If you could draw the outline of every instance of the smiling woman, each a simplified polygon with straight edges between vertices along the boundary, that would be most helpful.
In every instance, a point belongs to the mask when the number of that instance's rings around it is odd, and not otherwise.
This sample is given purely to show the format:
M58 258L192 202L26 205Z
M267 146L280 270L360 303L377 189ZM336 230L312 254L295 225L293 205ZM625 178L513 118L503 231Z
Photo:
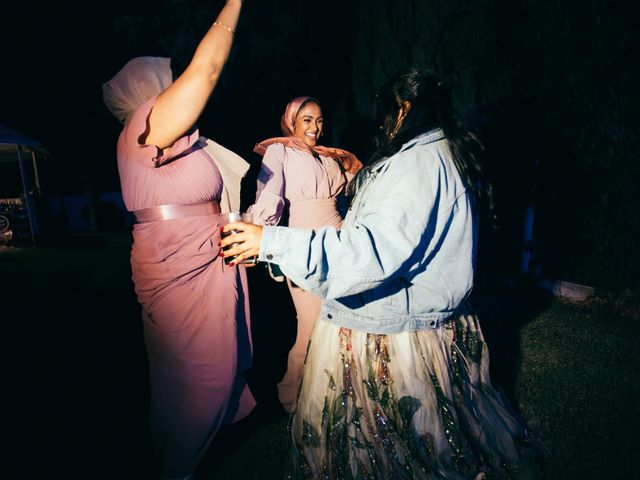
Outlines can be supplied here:
M250 207L256 222L263 225L278 225L288 208L289 226L301 228L317 228L325 226L341 227L342 218L337 208L337 199L343 192L348 182L362 165L352 153L339 149L320 146L318 141L323 131L323 114L319 101L312 97L298 97L289 102L281 119L281 128L286 137L271 138L256 145L255 152L265 155L259 175L255 204ZM297 392L301 378L305 354L311 331L320 310L321 300L288 281L288 286L296 309L298 322L297 338L289 354L287 372L278 387L279 399L288 412L294 411Z
M295 121L293 132L294 136L300 139L310 147L314 147L323 132L323 121L322 111L318 103L309 99L303 103L298 111Z

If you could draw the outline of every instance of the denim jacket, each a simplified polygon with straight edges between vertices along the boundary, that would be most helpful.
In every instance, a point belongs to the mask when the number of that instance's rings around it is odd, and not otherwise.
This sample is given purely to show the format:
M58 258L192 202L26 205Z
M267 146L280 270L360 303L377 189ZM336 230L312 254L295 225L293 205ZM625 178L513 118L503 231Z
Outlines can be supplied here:
M259 260L276 263L293 283L324 298L321 316L324 320L356 330L383 334L438 327L450 317L459 313L472 288L475 251L475 230L470 197L451 158L447 141L439 129L418 136L405 144L399 152L381 162L358 190L340 230L331 227L309 230L280 227L264 227Z

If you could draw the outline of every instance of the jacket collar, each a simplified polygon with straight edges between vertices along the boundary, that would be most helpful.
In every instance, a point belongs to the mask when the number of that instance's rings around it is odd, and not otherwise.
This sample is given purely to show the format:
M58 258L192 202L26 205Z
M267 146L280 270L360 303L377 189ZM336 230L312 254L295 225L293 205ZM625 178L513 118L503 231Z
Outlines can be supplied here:
M398 153L409 149L417 145L423 145L434 142L440 140L444 138L444 134L440 128L437 128L421 134L420 134L404 144L401 148Z
M425 145L445 138L443 131L439 128L437 128L421 134L415 137L404 144L402 146L399 151L383 160L376 166L375 171L379 172L387 165L391 159L400 153L408 150L417 145Z

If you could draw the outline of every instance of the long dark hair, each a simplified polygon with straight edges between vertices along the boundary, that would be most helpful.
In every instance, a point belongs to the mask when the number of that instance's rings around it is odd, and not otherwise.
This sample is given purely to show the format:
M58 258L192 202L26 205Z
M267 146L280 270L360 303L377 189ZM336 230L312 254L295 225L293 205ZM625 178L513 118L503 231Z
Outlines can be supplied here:
M378 93L376 107L376 118L380 129L376 140L377 148L353 181L350 193L354 194L362 184L363 180L375 170L377 164L400 150L403 144L421 134L440 127L448 141L453 161L467 189L481 209L488 213L490 223L495 224L492 188L482 169L483 147L475 135L463 128L455 115L452 101L448 90L433 73L425 70L409 69L400 72L384 84ZM400 127L397 127L397 119L401 108L407 100L411 105Z

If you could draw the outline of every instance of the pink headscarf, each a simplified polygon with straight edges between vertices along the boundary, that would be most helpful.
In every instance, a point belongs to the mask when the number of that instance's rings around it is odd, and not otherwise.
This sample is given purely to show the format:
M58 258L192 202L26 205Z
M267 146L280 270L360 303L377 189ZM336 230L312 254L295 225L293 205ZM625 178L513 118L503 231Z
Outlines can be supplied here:
M284 137L276 137L270 138L256 144L253 152L263 155L269 145L276 143L282 144L288 147L313 154L315 153L332 158L340 164L346 172L353 174L357 173L362 167L360 160L352 153L342 149L317 145L311 147L295 136L293 132L296 118L301 106L307 102L313 102L319 105L319 103L314 97L303 96L295 98L289 102L281 118L281 127Z
M108 109L123 125L137 109L141 105L146 101L165 90L173 81L169 58L159 57L136 57L128 62L113 78L103 84L103 99Z

